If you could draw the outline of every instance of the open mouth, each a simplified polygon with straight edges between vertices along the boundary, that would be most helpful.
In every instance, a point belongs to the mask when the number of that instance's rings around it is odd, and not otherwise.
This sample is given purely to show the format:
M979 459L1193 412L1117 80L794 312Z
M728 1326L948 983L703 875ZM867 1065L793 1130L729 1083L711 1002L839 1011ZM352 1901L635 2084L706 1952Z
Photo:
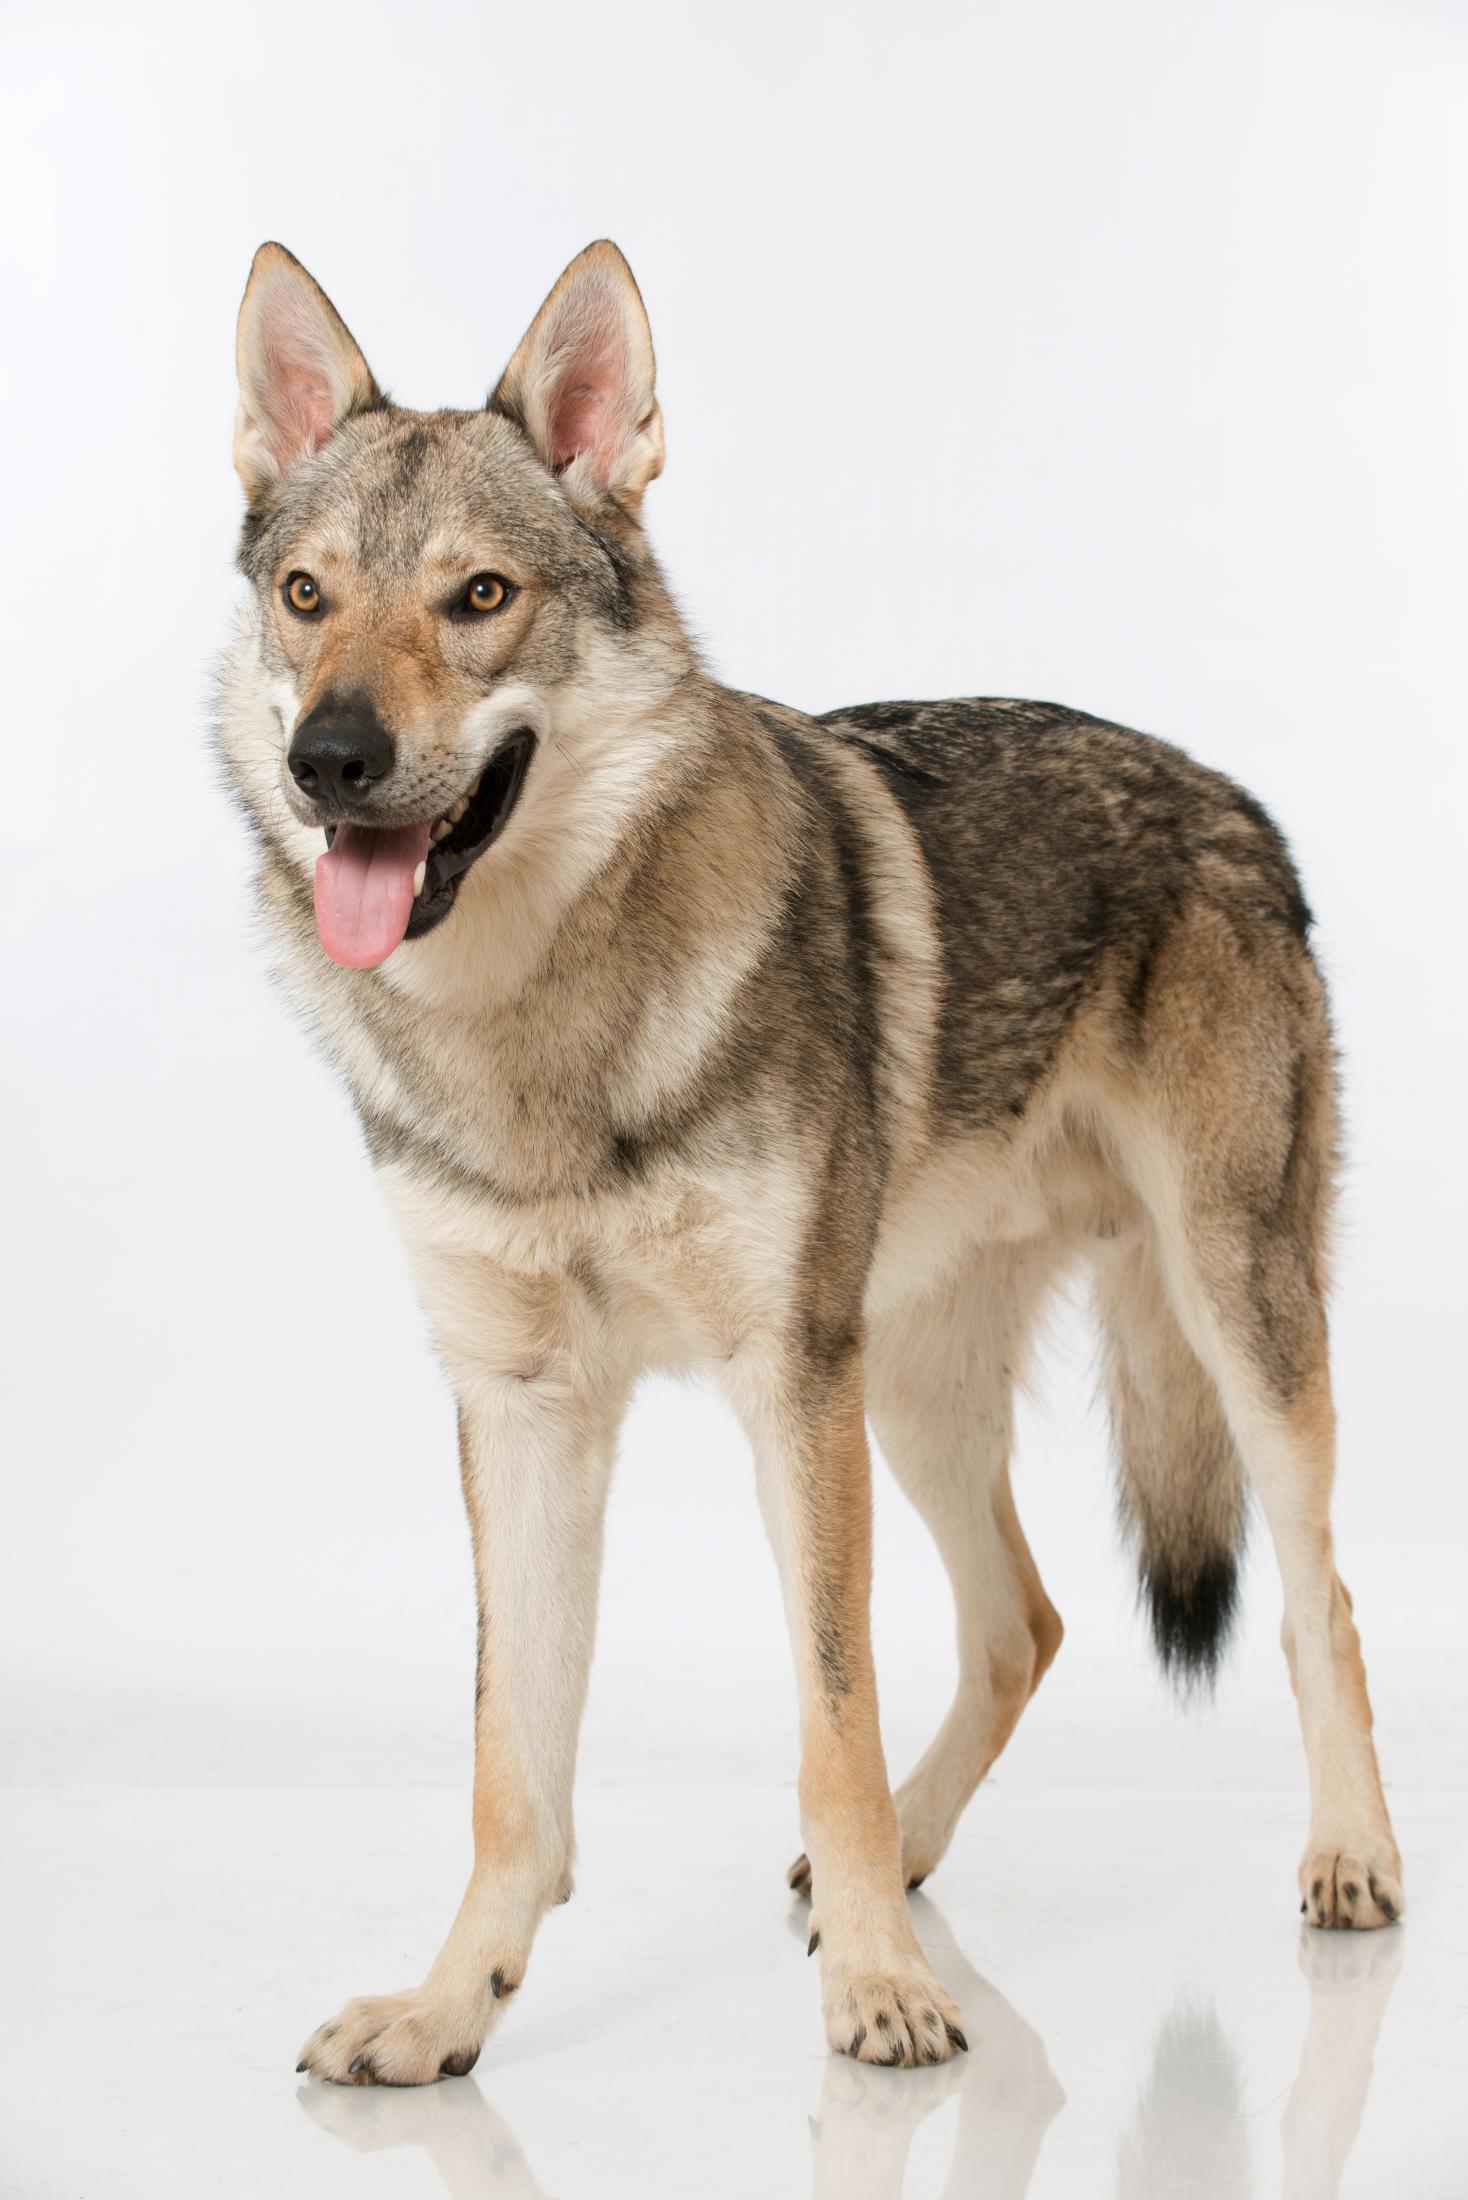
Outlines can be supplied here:
M503 831L519 799L537 738L525 727L511 736L492 757L475 786L440 818L422 825L394 828L350 824L326 827L327 852L316 865L315 906L320 943L333 959L349 967L375 967L404 940L423 937L449 914L464 876Z
M415 879L415 898L404 936L415 939L433 928L451 909L461 879L502 832L519 799L537 737L528 729L521 729L498 750L469 794L430 827L430 842L421 882Z

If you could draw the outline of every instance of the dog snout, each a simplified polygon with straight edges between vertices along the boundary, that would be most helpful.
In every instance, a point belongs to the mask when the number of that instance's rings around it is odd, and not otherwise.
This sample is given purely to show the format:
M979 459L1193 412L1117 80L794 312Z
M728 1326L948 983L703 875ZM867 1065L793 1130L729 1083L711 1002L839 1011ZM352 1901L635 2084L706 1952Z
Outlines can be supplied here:
M287 765L300 793L312 803L349 806L363 804L393 768L396 743L370 703L360 698L326 698L296 728L287 755Z

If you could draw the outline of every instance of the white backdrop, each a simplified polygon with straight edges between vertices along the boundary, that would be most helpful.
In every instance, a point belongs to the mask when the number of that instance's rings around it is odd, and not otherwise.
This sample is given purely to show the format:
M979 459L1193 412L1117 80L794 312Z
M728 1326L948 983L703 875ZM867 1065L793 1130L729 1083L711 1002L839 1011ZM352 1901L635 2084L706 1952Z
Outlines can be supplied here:
M245 8L59 6L6 25L1 148L6 190L4 1003L9 1416L0 1630L23 1763L160 1776L456 1772L465 1759L472 1625L450 1415L347 1105L265 984L251 932L246 836L216 787L204 737L209 664L233 602L232 325L252 248L273 234L306 259L400 400L476 403L565 260L599 233L622 243L645 290L659 355L669 466L647 501L652 534L716 666L732 680L814 708L872 696L980 692L1054 697L1171 736L1255 789L1294 840L1335 987L1352 1129L1335 1328L1344 1432L1338 1522L1386 1727L1403 1645L1462 1660L1461 1558L1468 1514L1461 1428L1464 325L1464 15L1446 0L987 1L970 9L465 6ZM696 1766L791 1713L776 1592L740 1443L711 1399L659 1384L636 1404L615 1491L591 1742L606 1755L645 1718ZM1088 1748L1084 1677L1114 1670L1148 1731L1154 1689L1114 1534L1083 1328L1063 1324L1050 1407L1024 1419L1019 1499L1071 1641L1034 1714ZM889 1488L879 1517L878 1648L894 1758L907 1759L937 1714L948 1622L923 1534ZM1247 1643L1272 1641L1278 1590L1256 1538Z

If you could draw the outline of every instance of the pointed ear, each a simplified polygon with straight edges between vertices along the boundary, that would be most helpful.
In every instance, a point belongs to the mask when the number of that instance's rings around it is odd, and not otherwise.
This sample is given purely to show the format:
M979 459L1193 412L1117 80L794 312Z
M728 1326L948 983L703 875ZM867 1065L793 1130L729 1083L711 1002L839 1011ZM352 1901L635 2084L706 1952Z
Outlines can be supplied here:
M662 420L654 389L654 356L648 320L630 268L616 245L604 240L591 245L569 265L536 316L490 399L490 409L514 418L550 470L560 476L572 469L634 513L647 484L662 470L664 450Z
M381 402L380 392L361 353L333 306L305 268L281 244L265 243L255 255L239 315L236 347L240 398L233 457L248 496L253 501L294 464L319 449L348 414Z

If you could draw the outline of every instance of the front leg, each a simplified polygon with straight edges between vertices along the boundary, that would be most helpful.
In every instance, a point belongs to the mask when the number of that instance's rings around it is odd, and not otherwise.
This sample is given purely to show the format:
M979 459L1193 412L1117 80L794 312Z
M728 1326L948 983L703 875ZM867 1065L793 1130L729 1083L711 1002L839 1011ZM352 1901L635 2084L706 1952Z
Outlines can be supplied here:
M826 2032L833 2047L867 2062L908 2065L941 2062L966 2045L957 2009L934 1975L913 1933L901 1866L900 1834L881 1747L869 1624L871 1573L871 1482L859 1351L851 1347L817 1355L805 1343L779 1352L748 1385L730 1370L755 1442L761 1501L780 1569L794 1652L801 1711L800 1819L813 1881L812 1952L819 1948Z
M473 1544L478 1605L472 1874L449 1935L421 1986L403 1993L354 2000L307 2041L299 2066L338 2083L416 2085L472 2069L487 2032L521 1987L539 1918L570 1891L574 1762L592 1651L607 1485L625 1392L574 1339L559 1338L560 1316L547 1326L544 1294L537 1294L533 1324L514 1323L473 1336L476 1354L454 1350L454 1328L438 1327L459 1391L460 1464ZM504 1279L495 1278L493 1295L503 1314Z

